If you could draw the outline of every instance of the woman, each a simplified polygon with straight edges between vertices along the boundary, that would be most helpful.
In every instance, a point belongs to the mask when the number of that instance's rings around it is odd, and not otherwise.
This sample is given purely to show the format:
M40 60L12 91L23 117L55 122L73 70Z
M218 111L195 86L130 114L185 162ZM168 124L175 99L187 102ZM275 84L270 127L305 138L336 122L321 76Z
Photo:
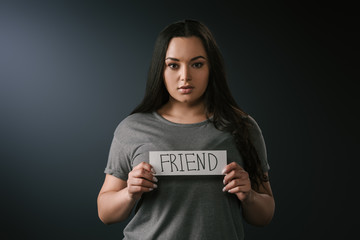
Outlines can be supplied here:
M149 72L145 96L141 104L125 119L117 127L111 147L107 166L105 170L106 177L98 198L98 211L100 219L107 224L125 220L136 205L135 214L124 230L125 239L244 239L242 221L243 217L250 224L261 226L268 224L273 217L275 205L268 177L268 166L264 141L260 130L254 119L240 109L232 97L226 81L222 57L214 39L207 27L197 21L186 20L169 25L161 32L156 42ZM223 170L224 176L157 176L149 162L149 151L169 151L171 150L226 150L228 164Z

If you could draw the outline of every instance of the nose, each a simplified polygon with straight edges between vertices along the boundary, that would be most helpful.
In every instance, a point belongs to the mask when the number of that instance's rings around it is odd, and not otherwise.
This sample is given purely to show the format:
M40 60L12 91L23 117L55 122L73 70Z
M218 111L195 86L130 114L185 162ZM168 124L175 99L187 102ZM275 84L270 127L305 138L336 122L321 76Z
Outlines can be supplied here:
M180 74L180 80L183 81L190 81L191 79L191 73L189 67L190 66L184 66L182 69L181 73Z

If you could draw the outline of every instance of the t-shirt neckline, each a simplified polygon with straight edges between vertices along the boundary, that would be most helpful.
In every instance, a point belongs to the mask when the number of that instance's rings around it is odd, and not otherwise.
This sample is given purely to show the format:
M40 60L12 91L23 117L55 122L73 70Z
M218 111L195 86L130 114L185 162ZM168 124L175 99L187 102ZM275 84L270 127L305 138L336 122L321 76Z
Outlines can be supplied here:
M211 121L212 117L209 118L211 119L207 119L203 121L195 123L191 123L187 124L183 123L176 123L168 120L155 111L154 110L153 114L155 117L163 123L167 124L168 125L176 126L181 127L197 127L202 126L207 124Z

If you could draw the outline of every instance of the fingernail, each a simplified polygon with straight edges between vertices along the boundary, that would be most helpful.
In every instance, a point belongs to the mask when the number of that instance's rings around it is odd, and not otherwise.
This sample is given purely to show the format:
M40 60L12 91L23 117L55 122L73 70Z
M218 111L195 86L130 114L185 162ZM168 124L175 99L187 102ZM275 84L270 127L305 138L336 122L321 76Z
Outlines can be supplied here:
M222 174L225 175L226 168L225 170L225 167L222 171Z
M149 191L153 191L154 189L153 188L149 188Z
M158 187L155 183L153 186L153 188L157 188Z
M225 179L224 178L223 183L225 186L226 184Z
M156 173L154 169L155 168L151 168L151 173L152 171L155 175Z
M226 191L226 187L225 186L222 190L224 193Z
M153 177L153 181L156 182L158 182L158 179L155 177Z

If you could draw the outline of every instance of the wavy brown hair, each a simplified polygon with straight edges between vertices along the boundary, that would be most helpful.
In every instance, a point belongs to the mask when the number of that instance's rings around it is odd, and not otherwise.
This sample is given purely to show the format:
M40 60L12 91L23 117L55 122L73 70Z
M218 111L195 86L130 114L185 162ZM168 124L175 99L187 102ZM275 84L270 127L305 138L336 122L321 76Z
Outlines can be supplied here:
M156 41L148 74L145 95L142 101L131 113L147 113L155 111L161 108L169 99L169 94L166 89L164 82L163 74L165 66L165 59L166 53L170 40L175 37L196 37L200 38L207 54L210 68L209 79L208 85L203 97L206 109L207 117L213 116L212 121L215 127L220 130L229 132L233 135L238 150L243 158L244 164L244 168L249 174L253 189L258 189L260 184L268 180L262 170L260 161L257 153L250 139L249 132L249 127L251 127L251 122L248 115L238 106L231 93L227 83L223 58L215 40L209 29L203 24L194 20L184 20L170 25L161 31Z

